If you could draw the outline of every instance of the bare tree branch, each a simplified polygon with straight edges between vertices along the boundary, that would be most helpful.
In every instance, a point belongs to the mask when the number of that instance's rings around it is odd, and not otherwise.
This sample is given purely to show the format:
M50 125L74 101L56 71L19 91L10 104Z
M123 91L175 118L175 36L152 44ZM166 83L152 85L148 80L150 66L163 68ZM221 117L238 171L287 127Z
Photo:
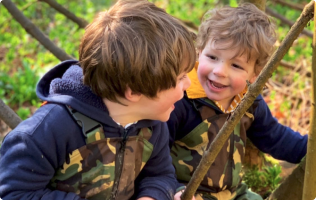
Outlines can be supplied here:
M83 19L78 17L74 14L65 8L61 5L59 4L54 0L40 0L38 1L46 2L48 4L57 11L64 15L69 19L76 23L81 28L85 28L88 24L88 22L87 21Z
M193 22L185 20L184 20L177 18L179 20L183 23L184 27L185 26L191 31L195 33L198 31L198 26L196 26Z
M25 10L35 3L39 2L37 1L39 0L34 0L36 1L32 1L25 5L20 9L20 11L24 11ZM0 27L4 25L4 23L9 24L10 22L13 18L12 15L11 17L6 20L6 21L1 24L0 23Z
M64 61L62 60L75 59L69 55L63 50L58 47L42 32L37 28L35 24L34 24L27 18L23 15L23 14L15 5L11 0L5 0L1 2L4 6L11 14L15 19L17 21L18 21L25 30L36 39L47 49L55 56L60 60Z
M286 68L291 70L295 70L296 69L296 65L295 67L294 65L283 60L280 62L280 66L282 66ZM311 72L306 72L305 76L307 77L311 77ZM299 71L301 70L301 67L300 67L296 70Z
M219 152L230 135L238 122L242 117L246 111L253 103L257 96L259 95L268 79L271 77L273 72L277 67L280 61L286 53L291 46L294 41L299 35L304 28L313 16L314 5L314 1L311 1L304 9L301 15L282 42L280 46L274 53L269 60L267 64L262 71L258 77L255 82L248 87L248 91L237 108L225 123L211 144L209 148L205 153L202 158L199 165L195 171L183 194L181 198L183 200L191 200L209 168L211 166Z
M292 8L301 12L304 8L304 5L297 4L289 2L288 2L281 0L272 0L275 2L288 7Z
M283 66L284 67L292 70L296 68L296 66L294 66L294 65L283 60L280 61L280 66Z
M20 117L9 107L0 99L0 119L1 119L12 129L14 128L22 121Z
M283 23L290 26L290 27L295 23L293 22L281 15L277 13L271 9L267 7L266 9L266 13L270 14L269 15L279 19ZM310 31L304 29L302 32L302 34L303 34L311 38L313 38L313 33Z

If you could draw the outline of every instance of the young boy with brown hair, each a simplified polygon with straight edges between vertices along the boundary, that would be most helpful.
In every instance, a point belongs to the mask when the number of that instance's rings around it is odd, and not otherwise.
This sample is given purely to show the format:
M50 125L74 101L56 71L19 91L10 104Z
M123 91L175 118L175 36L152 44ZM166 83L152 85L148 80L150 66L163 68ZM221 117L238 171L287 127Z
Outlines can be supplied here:
M226 7L212 10L207 13L199 29L196 46L199 54L199 61L193 70L188 74L192 84L186 91L185 97L177 103L168 123L170 133L171 153L176 171L178 181L185 185L189 182L205 151L213 141L226 120L235 109L247 91L247 81L254 82L261 70L267 62L270 55L273 51L273 46L276 40L274 26L267 15L251 4L243 4L236 8ZM231 199L238 200L263 200L260 196L248 190L246 184L242 183L242 163L244 156L247 136L261 151L271 154L275 158L298 164L306 153L307 136L303 136L287 127L280 124L273 118L267 105L260 94L253 104L237 125L205 176L196 193L195 199L214 200L227 200ZM181 192L177 192L175 199L179 199Z
M0 153L0 197L4 200L44 199L49 200L109 199L124 200L130 199L149 200L172 200L177 183L172 165L168 143L169 135L167 124L162 122L168 120L176 102L181 99L190 82L186 75L194 66L196 60L195 49L191 35L178 21L153 4L143 0L121 0L106 12L101 12L87 28L80 45L79 54L79 61L65 61L58 65L43 76L37 87L37 96L47 103L37 110L32 117L22 122L5 137Z

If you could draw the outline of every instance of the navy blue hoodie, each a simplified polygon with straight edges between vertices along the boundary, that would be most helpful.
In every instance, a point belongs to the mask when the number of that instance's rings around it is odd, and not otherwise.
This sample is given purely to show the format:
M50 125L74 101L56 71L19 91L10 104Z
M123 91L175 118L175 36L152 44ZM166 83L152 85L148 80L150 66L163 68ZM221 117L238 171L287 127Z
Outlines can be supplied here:
M47 187L56 170L62 166L65 161L69 160L69 155L72 151L85 145L85 139L80 128L66 109L65 105L68 105L80 112L102 124L107 133L107 137L118 137L124 132L124 128L112 120L105 105L100 97L92 93L91 89L82 83L82 69L76 65L77 61L65 61L58 65L43 76L37 87L37 94L40 99L49 103L43 106L36 111L33 116L22 122L13 130L7 135L3 142L0 152L0 197L4 200L40 200L77 200L82 199L74 193L68 193L56 190L50 190ZM152 127L152 137L148 140L154 147L151 157L148 161L135 182L135 194L133 199L147 196L159 200L173 199L173 194L177 183L171 161L168 144L169 134L166 123L149 120L141 120L127 128L128 136L132 136L137 134L140 128L147 127Z

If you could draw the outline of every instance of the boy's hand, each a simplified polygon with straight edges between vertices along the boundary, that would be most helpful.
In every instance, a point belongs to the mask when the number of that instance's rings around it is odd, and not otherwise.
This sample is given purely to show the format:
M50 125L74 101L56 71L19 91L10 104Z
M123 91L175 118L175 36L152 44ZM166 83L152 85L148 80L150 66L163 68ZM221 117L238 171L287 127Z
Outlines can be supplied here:
M150 197L142 197L137 199L138 200L156 200Z
M183 194L183 190L182 190L178 192L177 192L174 197L174 200L181 200L181 195ZM195 197L193 196L192 200L195 200Z

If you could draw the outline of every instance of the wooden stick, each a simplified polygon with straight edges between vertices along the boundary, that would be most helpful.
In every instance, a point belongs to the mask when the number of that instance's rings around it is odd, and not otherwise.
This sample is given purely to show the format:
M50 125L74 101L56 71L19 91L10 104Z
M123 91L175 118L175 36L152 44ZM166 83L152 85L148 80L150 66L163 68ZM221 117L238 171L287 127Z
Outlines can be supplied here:
M0 99L0 119L1 119L12 129L14 128L22 121L20 117L9 107Z
M55 56L61 61L70 59L74 59L74 58L68 55L65 51L58 47L34 24L27 18L23 15L23 14L15 5L11 0L5 0L0 3L4 5L4 6L21 26L31 35L37 40L47 49Z

